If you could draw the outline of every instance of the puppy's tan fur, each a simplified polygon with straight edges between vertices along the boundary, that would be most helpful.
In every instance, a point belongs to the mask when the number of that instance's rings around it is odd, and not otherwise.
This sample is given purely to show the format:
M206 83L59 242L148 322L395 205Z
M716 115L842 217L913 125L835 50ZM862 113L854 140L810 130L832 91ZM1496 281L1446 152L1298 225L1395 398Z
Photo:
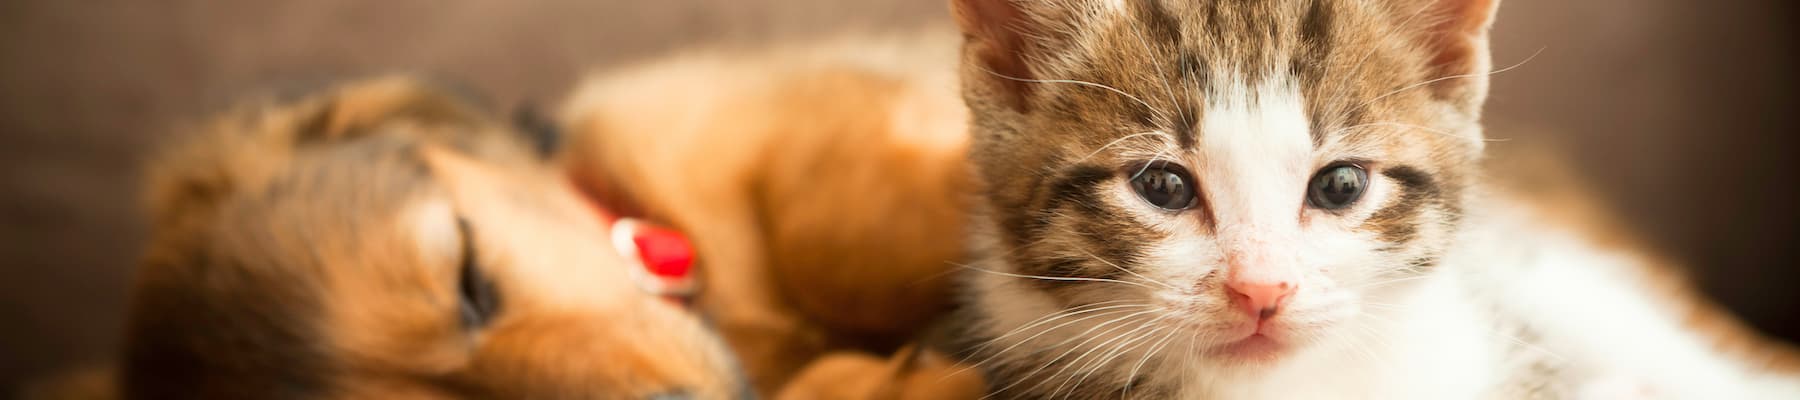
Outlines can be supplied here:
M202 127L191 140L170 150L153 165L148 184L153 235L133 289L121 383L126 398L632 398L676 392L723 399L736 393L730 361L722 346L691 316L630 286L622 260L611 250L599 220L563 180L525 148L510 129L460 100L409 79L393 78L356 83L290 104L246 106ZM496 286L501 305L486 323L467 328L459 317L459 266L464 254L474 254L475 264ZM466 236L457 229L460 220L467 224Z
M976 399L981 397L982 380L979 375L945 354L915 346L903 348L887 360L859 352L834 352L821 357L810 364L781 390L776 399L784 400L874 399L893 400L937 400Z
M969 184L960 162L966 145L963 107L954 101L954 38L939 31L906 39L859 37L853 40L752 51L698 51L598 74L576 91L561 115L570 137L565 161L578 181L609 204L630 204L636 213L680 227L697 243L706 286L697 304L717 321L762 392L771 393L810 360L828 350L847 348L887 353L936 316L948 304L947 272L962 255L962 194Z

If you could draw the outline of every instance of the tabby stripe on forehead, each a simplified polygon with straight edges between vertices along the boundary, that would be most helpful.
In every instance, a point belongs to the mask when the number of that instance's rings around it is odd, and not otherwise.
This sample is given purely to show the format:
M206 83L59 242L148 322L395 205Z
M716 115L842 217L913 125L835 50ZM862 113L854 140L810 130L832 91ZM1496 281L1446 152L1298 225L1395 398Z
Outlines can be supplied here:
M1157 1L1142 1L1143 7L1139 9L1143 21L1150 34L1147 39L1155 42L1173 44L1179 46L1181 42L1181 26L1180 21L1168 13L1161 3Z
M1134 9L1141 24L1125 24L1123 29L1140 31L1124 33L1131 36L1131 40L1143 40L1143 50L1152 52L1139 61L1150 65L1155 75L1148 78L1159 80L1156 84L1164 92L1163 96L1152 96L1151 101L1174 101L1166 107L1167 118L1183 118L1169 123L1173 124L1167 127L1175 136L1180 147L1191 149L1198 142L1193 127L1198 123L1199 111L1193 99L1188 98L1190 87L1199 86L1199 82L1204 82L1204 70L1198 66L1199 61L1185 46L1182 40L1182 25L1180 20L1172 15L1158 1L1140 1ZM1151 110L1140 110L1133 116L1139 122L1154 126L1157 121Z
M1398 199L1391 204L1377 211L1363 224L1362 228L1377 232L1381 241L1397 245L1404 244L1417 238L1418 231L1417 226L1420 222L1416 217L1427 203L1441 202L1442 192L1434 179L1424 171L1408 166L1393 166L1383 170L1382 174L1400 183L1402 192Z
M1325 140L1326 128L1341 117L1331 109L1333 101L1341 101L1325 91L1325 70L1333 51L1332 38L1333 13L1326 9L1324 2L1313 2L1306 12L1299 30L1298 53L1289 60L1289 69L1308 100L1305 104L1307 115L1312 116L1309 120L1312 143L1315 148L1323 144Z
M1174 130L1178 146L1185 150L1194 150L1198 143L1197 126L1203 118L1203 113L1207 111L1199 105L1198 99L1188 98L1181 107L1188 119L1179 123ZM1209 79L1206 72L1200 66L1200 61L1198 57L1184 50L1178 56L1176 67L1183 85L1200 86Z

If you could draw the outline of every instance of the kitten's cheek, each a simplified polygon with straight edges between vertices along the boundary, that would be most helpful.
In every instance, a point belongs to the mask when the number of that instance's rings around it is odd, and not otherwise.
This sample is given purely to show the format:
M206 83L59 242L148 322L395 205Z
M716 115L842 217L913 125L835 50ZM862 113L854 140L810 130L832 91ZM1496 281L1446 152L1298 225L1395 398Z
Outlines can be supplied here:
M1185 291L1180 291L1169 289L1158 288L1153 290L1152 297L1163 304L1175 309L1181 309L1189 307L1193 302L1194 295Z

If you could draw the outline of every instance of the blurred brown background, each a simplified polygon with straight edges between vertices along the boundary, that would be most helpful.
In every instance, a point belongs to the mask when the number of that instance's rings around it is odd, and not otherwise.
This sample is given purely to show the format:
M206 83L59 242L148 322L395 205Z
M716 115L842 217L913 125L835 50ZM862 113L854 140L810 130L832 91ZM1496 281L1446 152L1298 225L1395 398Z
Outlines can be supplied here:
M649 56L685 44L718 40L757 41L865 27L902 27L947 19L944 0L833 1L829 0L507 1L387 1L319 0L300 2L11 0L0 3L0 266L0 394L24 379L77 363L105 361L115 349L130 268L145 230L136 203L136 165L173 123L191 120L245 92L391 71L419 71L456 79L493 94L501 106L527 99L552 102L587 68ZM1794 5L1784 0L1504 0L1496 34L1496 65L1509 66L1542 49L1533 61L1495 77L1489 135L1516 143L1560 143L1628 220L1662 249L1694 266L1709 292L1768 332L1800 340L1795 243L1800 170L1792 154L1796 144Z

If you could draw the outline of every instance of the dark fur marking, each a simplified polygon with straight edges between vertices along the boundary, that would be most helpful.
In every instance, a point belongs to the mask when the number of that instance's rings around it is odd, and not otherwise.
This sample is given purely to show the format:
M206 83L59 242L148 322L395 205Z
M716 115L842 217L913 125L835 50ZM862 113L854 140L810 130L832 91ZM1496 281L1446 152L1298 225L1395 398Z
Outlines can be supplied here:
M205 276L192 279L235 280L258 280L259 284L239 283L224 287L197 288L185 282L170 282L168 277L135 289L120 379L124 389L135 398L311 398L325 395L329 389L328 377L335 374L312 322L321 311L320 300L304 287L309 281L292 277L279 266L250 266L235 257L221 257L184 248L180 256L147 262L147 268L166 268L152 265L165 262L204 267L194 271ZM261 276L239 271L271 271Z
M1118 176L1115 170L1101 166L1084 164L1070 167L1056 177L1042 193L1042 201L1029 216L1022 218L1024 229L1015 232L1021 241L1035 241L1047 234L1047 227L1057 224L1071 225L1095 255L1122 266L1129 264L1138 257L1134 245L1144 240L1127 218L1102 205L1095 196L1097 186ZM1043 258L1017 260L1022 268L1041 266L1024 272L1031 274L1056 277L1074 277L1116 279L1116 274L1122 272L1109 266L1098 268L1102 261L1058 255ZM1038 280L1041 287L1048 289L1084 282L1072 281ZM1071 216L1075 221L1055 221L1055 211L1068 209L1076 212L1062 215Z
M1378 231L1380 240L1397 245L1405 244L1417 238L1417 221L1415 217L1427 203L1436 201L1441 193L1433 179L1423 171L1409 166L1402 165L1388 168L1382 171L1383 175L1400 182L1402 191L1400 197L1392 204L1377 211L1362 225L1366 228Z
M1196 104L1183 108L1189 118L1178 125L1175 130L1178 146L1183 149L1192 150L1196 148L1198 139L1196 128L1201 120L1204 109ZM1208 79L1207 72L1200 66L1201 62L1197 56L1184 51L1178 56L1177 65L1177 71L1189 85L1202 86Z
M1310 6L1302 21L1299 32L1299 40L1300 56L1294 57L1290 63L1291 73L1298 78L1303 93L1309 94L1306 106L1311 125L1311 137L1314 148L1324 143L1326 107L1321 102L1333 100L1321 95L1321 86L1325 78L1326 63L1332 52L1332 26L1334 22L1333 15L1323 2L1314 2Z
M1082 164L1065 169L1055 181L1051 183L1044 195L1044 202L1039 209L1046 210L1051 210L1061 207L1064 203L1073 202L1084 211L1105 211L1092 204L1093 188L1101 183L1114 178L1117 174L1113 169L1091 164Z
M547 160L555 155L562 142L562 134L556 122L551 118L543 113L535 104L525 103L516 108L513 115L513 123L519 132L531 144L533 149L540 158Z
M1436 196L1441 190L1432 176L1423 171L1413 167L1402 165L1383 169L1383 175L1401 182L1405 190L1429 196Z

